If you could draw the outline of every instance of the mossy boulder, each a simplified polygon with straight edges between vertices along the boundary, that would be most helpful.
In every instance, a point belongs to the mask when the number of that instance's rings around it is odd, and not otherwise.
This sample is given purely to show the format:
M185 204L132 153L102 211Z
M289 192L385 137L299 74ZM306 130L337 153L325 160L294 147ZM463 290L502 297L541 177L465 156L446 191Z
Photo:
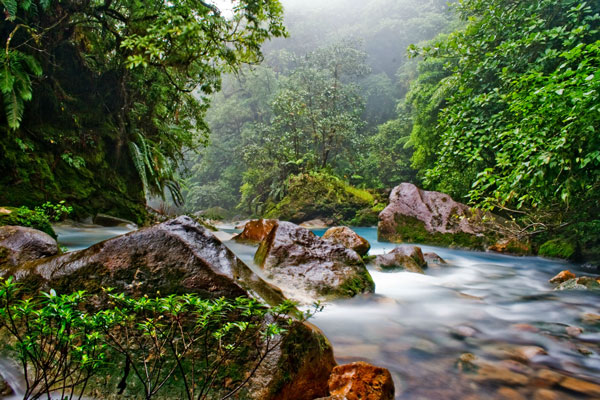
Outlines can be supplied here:
M538 255L545 257L568 259L572 259L576 257L577 253L577 248L575 244L564 239L560 238L556 238L547 241L541 245L538 251Z
M292 223L279 221L260 245L255 256L255 262L267 273L267 277L283 290L287 296L299 301L309 303L317 299L330 299L342 297L352 297L361 293L374 291L374 283L361 258L356 252L338 244L323 240L308 230Z
M474 249L484 249L490 240L483 222L484 215L478 211L474 211L464 204L456 202L448 195L438 192L424 191L409 183L404 183L392 189L388 206L379 214L378 237L380 241L417 243Z
M286 196L278 203L267 208L264 217L278 219L298 223L313 219L333 219L335 223L342 223L351 221L361 210L373 208L375 196L368 191L350 186L342 180L334 176L323 173L307 173L290 177Z
M0 207L0 226L18 226L29 227L43 232L55 239L58 238L48 218L44 213L25 207Z

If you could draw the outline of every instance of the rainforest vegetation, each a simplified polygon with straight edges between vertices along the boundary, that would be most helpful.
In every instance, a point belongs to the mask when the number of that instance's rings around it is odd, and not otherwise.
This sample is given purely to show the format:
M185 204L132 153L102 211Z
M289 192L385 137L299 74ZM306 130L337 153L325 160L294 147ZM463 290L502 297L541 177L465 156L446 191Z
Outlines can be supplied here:
M370 223L385 201L385 189L404 181L445 192L471 205L493 210L520 223L520 233L547 239L559 233L572 246L590 249L599 245L587 239L598 237L599 179L598 99L600 43L598 4L579 0L510 2L466 0L449 4L444 0L373 0L362 2L331 1L317 6L292 1L244 0L221 12L219 5L201 1L3 0L1 89L3 101L0 166L2 171L0 201L8 206L39 206L47 201L71 203L75 218L103 212L144 222L146 198L165 196L186 212L219 208L217 214L285 216L294 214L293 198L303 197L298 179L322 187L329 195L315 200L324 208L332 201L356 204L349 211L329 207L337 220Z

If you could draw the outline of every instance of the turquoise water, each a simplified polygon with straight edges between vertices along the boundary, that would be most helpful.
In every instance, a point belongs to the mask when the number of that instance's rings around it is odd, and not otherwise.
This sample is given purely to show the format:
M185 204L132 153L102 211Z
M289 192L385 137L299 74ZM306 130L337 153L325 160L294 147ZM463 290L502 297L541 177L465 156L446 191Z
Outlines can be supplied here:
M371 270L377 293L331 303L312 320L328 337L334 346L336 358L341 363L362 360L388 368L392 373L397 389L397 399L543 399L542 394L552 394L558 399L600 398L600 393L594 394L594 387L584 388L585 383L564 384L566 376L600 385L600 323L590 322L588 314L600 314L600 297L597 293L574 291L555 292L547 281L558 272L568 268L579 275L578 266L559 261L532 257L516 257L487 253L421 246L424 252L434 251L448 262L447 266L428 269L424 275L405 272L383 273ZM84 248L100 240L126 232L130 228L103 228L84 226L72 227L64 226L57 230L60 243L72 249ZM394 244L377 242L376 228L355 228L356 232L371 242L371 254L381 254L394 249ZM256 248L227 241L227 245L243 260L260 273L252 261ZM562 374L563 384L550 382L541 378L550 371ZM466 352L476 357L475 365L458 361ZM581 333L574 338L568 332ZM325 230L314 230L319 235Z

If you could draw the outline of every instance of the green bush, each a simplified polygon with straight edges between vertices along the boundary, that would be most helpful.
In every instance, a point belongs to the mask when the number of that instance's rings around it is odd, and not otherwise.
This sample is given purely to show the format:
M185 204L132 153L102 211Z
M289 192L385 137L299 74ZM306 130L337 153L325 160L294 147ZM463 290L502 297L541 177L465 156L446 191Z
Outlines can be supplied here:
M92 387L96 394L133 396L148 399L159 397L189 399L222 398L230 397L242 390L266 356L279 346L285 333L297 320L286 316L291 313L297 313L294 304L288 301L270 309L255 299L246 298L205 300L194 294L153 298L143 297L136 299L120 294L105 293L108 301L103 309L89 311L90 298L82 291L67 295L58 295L52 290L48 293L26 293L10 278L0 281L0 329L8 355L19 360L26 378L25 399L45 397L51 393L60 393L63 399L77 398ZM301 315L301 321L311 316L309 312Z
M0 213L0 226L5 225L21 226L34 228L44 232L56 239L57 236L52 227L50 222L56 222L63 219L72 212L72 207L66 206L64 201L60 201L59 203L55 204L47 202L33 209L24 206L17 208L8 207L3 209L5 212Z
M538 252L539 256L551 257L556 258L569 259L573 258L576 254L576 246L569 242L565 240L560 238L556 238L548 241L541 245Z

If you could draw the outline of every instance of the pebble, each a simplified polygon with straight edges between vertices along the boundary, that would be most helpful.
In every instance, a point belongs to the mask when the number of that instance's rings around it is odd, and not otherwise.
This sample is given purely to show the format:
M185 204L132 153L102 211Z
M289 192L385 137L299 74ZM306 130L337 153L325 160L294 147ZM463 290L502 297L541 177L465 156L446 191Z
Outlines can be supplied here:
M560 396L554 391L547 389L539 389L534 393L533 398L533 400L559 400Z
M573 326L569 326L565 328L565 329L568 335L571 336L575 337L580 335L583 333L583 329L579 327Z
M500 387L502 388L498 389L496 393L499 399L512 400L526 400L526 398L517 391L511 388L507 387Z
M560 382L560 386L566 389L581 393L589 396L593 396L600 397L600 385L590 382L571 377L567 377Z

